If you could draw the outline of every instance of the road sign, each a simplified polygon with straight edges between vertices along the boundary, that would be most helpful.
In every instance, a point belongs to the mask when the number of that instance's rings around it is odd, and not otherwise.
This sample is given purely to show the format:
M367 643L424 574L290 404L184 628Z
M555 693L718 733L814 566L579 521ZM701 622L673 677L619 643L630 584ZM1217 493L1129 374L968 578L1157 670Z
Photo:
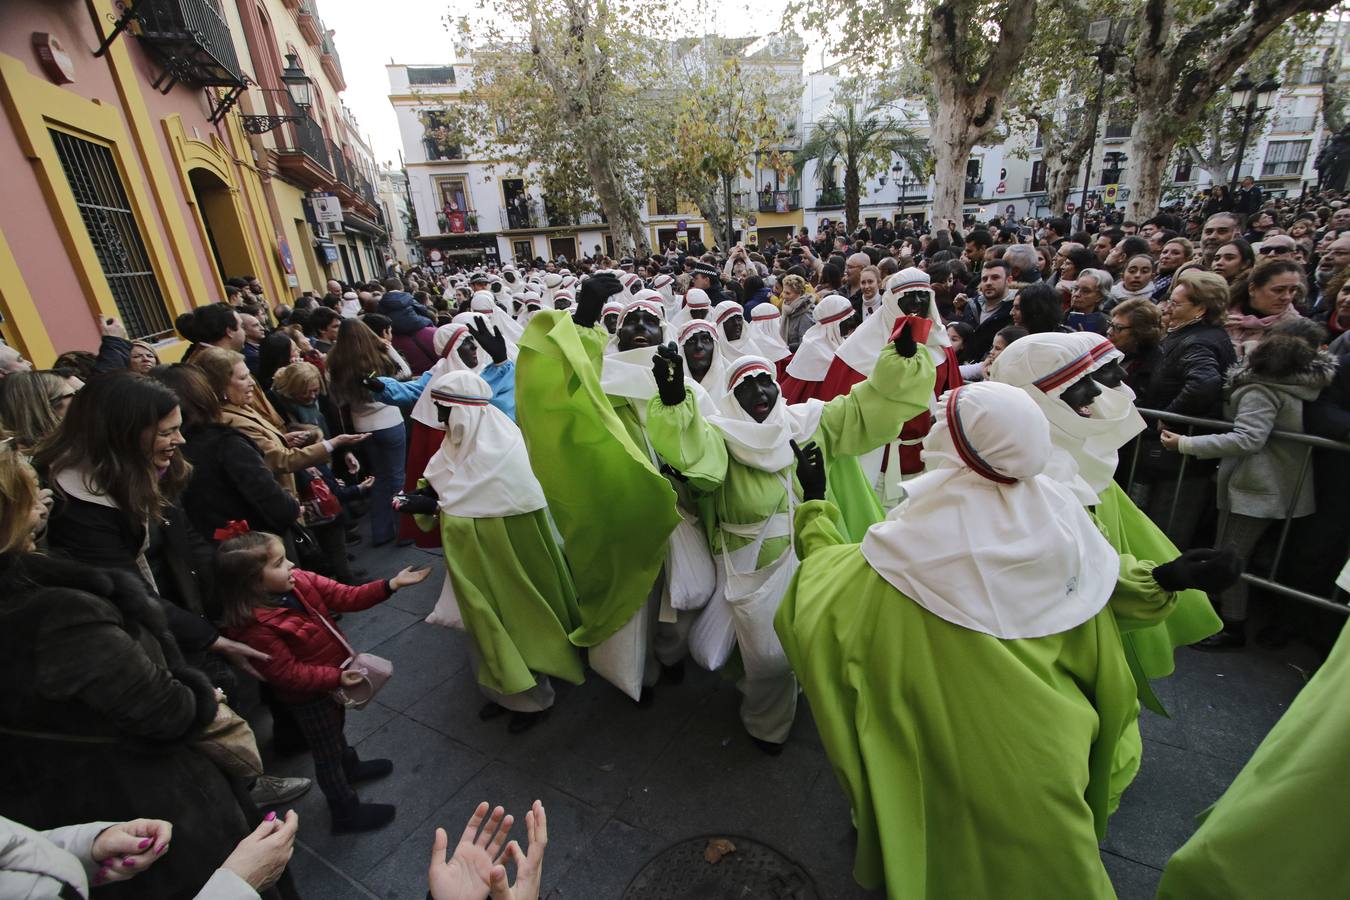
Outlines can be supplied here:
M1118 195L1118 185L1113 183L1104 186L1103 191L1103 200L1107 203L1115 203Z
M687 231L687 220L683 219L679 219L677 223L677 231Z
M313 211L314 219L317 223L342 223L342 210L340 200L335 193L319 193L309 194L309 202Z

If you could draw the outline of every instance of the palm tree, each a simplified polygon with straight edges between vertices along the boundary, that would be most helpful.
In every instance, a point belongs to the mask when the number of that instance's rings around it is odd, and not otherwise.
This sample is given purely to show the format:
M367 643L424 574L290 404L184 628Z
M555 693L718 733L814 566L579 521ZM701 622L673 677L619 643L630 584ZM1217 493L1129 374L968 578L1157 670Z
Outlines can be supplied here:
M807 161L815 160L818 180L822 188L833 187L835 169L842 163L844 172L843 187L846 224L850 234L858 225L862 180L886 171L894 157L901 157L914 173L926 173L931 162L927 142L901 121L885 112L889 104L874 100L864 106L860 100L843 101L816 122L808 138L796 156L796 167L800 172Z

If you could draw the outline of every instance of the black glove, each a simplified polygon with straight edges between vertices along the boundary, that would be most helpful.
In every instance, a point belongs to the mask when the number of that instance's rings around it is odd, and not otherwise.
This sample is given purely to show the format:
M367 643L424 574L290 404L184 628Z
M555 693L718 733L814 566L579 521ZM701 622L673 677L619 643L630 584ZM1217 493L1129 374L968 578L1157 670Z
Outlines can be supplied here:
M493 364L500 364L506 361L508 357L505 340L502 336L499 328L490 328L485 320L481 318L476 318L468 326L471 333L476 342L492 359Z
M610 296L623 290L623 286L616 275L606 272L587 278L582 284L577 299L577 309L573 317L578 327L588 328L594 326L599 320L603 305Z
M667 406L678 406L685 400L685 392L683 360L679 355L675 344L672 342L666 345L658 345L653 360L653 372L662 403Z
M1195 548L1186 551L1170 562L1155 567L1152 574L1158 585L1166 591L1171 592L1195 588L1211 593L1216 593L1228 587L1240 577L1244 568L1243 561L1233 549Z
M373 372L363 378L362 383L365 388L370 391L377 394L382 393L384 387L382 382L376 374Z
M822 450L813 441L799 447L794 440L791 445L797 459L796 476L801 486L804 500L824 500L827 484Z
M901 358L911 358L917 350L917 344L912 333L911 327L909 323L905 323L893 341L893 345L896 352Z
M406 494L401 492L392 497L391 505L394 510L404 514L412 515L425 514L429 515L436 513L438 506L438 502L435 497L419 493Z

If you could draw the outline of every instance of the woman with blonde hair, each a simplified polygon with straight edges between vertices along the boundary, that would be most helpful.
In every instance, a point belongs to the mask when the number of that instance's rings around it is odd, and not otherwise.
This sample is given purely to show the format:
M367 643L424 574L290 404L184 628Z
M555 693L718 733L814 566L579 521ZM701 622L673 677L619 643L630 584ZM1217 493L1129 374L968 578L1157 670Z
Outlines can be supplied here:
M815 304L815 295L805 278L796 274L789 274L783 277L780 291L782 319L781 324L782 337L790 350L795 353L806 332L814 323L813 312Z
M0 380L0 425L9 432L21 453L31 454L41 440L55 430L78 388L70 385L71 380L82 386L78 378L66 379L50 372L28 371L14 373Z

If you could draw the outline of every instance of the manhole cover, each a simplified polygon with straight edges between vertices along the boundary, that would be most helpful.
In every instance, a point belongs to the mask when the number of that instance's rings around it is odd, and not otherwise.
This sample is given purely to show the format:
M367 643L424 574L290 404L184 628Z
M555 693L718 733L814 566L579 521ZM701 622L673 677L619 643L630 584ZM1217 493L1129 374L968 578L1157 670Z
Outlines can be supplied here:
M663 851L647 863L627 887L622 900L819 900L820 896L809 874L799 865L763 843L737 835L706 835L680 842Z

